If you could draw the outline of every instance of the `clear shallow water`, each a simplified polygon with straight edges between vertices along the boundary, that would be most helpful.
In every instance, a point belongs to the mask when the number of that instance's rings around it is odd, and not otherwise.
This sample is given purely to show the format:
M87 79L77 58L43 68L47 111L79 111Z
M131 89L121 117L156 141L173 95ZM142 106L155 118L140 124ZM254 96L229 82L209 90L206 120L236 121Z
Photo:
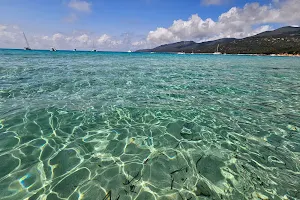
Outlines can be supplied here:
M29 199L110 199L114 200L139 199L179 199L300 199L300 58L241 56L184 55L128 53L57 52L37 51L0 50L0 194L2 200Z

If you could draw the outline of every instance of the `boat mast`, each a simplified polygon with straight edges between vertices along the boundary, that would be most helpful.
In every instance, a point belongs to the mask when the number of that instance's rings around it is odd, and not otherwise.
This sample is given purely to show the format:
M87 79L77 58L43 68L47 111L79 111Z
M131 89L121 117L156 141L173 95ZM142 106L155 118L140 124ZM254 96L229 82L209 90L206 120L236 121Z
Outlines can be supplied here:
M93 44L92 51L95 52L97 51L95 47L95 44L93 40Z
M30 48L28 41L24 32L23 33L27 46L27 48Z

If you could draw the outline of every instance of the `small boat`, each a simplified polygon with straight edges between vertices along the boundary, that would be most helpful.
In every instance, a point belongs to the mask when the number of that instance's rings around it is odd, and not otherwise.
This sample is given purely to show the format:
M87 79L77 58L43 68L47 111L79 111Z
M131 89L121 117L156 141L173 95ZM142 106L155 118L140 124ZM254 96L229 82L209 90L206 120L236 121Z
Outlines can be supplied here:
M97 50L96 50L94 42L93 43L93 50L92 48L91 52L97 52Z
M223 53L219 52L219 45L218 43L217 50L217 51L212 54L215 55L221 55Z
M149 53L154 54L156 52L151 52Z
M49 50L52 51L58 51L53 47Z
M185 52L178 52L177 54L181 55L185 54Z
M73 48L73 51L77 51L76 47L74 50Z
M130 51L129 49L128 53L132 53L131 49Z
M27 46L23 48L25 49L23 50L32 50L29 45L28 41L24 32L23 31L23 35Z

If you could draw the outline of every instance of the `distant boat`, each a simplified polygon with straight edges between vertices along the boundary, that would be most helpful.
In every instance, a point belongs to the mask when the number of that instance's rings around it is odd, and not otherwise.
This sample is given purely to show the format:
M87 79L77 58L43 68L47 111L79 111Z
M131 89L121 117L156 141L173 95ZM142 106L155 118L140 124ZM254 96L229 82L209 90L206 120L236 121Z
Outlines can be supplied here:
M25 49L23 50L32 50L30 47L30 46L26 37L25 33L23 31L23 35L27 46L23 48Z
M93 50L92 48L91 52L97 52L97 50L96 50L94 42L93 43Z
M185 54L185 52L178 52L177 54L181 55Z
M194 52L193 50L191 54L192 54L193 56Z
M76 47L74 50L73 48L73 51L77 51Z
M151 52L149 53L154 54L156 52Z
M128 53L131 53L133 51L129 50Z
M218 43L217 50L217 51L212 54L217 55L219 55L223 53L219 52L219 45Z
M58 51L53 47L49 50L52 51Z

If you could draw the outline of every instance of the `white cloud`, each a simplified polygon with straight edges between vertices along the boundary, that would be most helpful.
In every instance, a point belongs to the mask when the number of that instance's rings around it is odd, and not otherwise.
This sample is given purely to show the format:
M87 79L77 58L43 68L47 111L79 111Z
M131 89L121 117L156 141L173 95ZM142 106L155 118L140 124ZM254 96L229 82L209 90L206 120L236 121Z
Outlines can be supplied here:
M150 33L148 35L147 40L152 42L160 44L161 43L169 43L175 41L179 41L180 39L179 37L175 36L175 32L174 34L171 30L164 28L157 28L157 30L155 31L150 31Z
M52 40L56 41L61 39L64 38L64 35L60 33L57 33L52 36ZM47 37L47 36L46 35L46 37Z
M132 45L138 47L147 45L147 42L145 41L135 41L137 42L133 42Z
M7 28L8 27L4 25L0 25L0 31L5 31Z
M69 14L66 18L65 16L64 21L70 23L75 22L78 18L76 14L73 13Z
M76 40L80 42L81 43L87 43L89 40L89 36L86 34L82 34L84 35L81 35L77 37L76 36Z
M88 1L78 0L71 0L68 5L71 8L78 11L85 12L90 12L91 10L91 3L87 2Z
M287 24L287 25L300 23L300 0L287 0L281 1L275 0L271 5L261 5L258 3L252 3L246 4L243 8L233 7L227 12L220 15L217 21L215 21L209 18L204 20L196 14L191 16L187 21L181 20L175 20L171 26L167 28L158 28L154 31L150 31L147 37L147 42L155 45L186 40L204 41L214 38L216 39L224 37L236 37L238 38L250 36L260 32L272 29L269 24ZM257 27L259 28L252 28Z
M205 5L220 5L225 2L224 1L224 0L202 0L202 4Z
M17 26L1 25L0 23L0 47L3 48L9 48L13 47L14 44L18 43L17 37L19 34L23 38L22 32L20 32L17 28ZM20 44L22 49L25 44L25 42L24 42Z
M133 37L132 35L125 37L123 36L115 37L105 34L98 36L94 36L90 33L85 33L82 31L74 31L69 34L60 33L56 33L52 35L32 35L28 32L26 35L30 45L34 49L49 49L54 46L57 49L74 49L91 50L95 44L95 49L102 50L122 50L126 51L131 48L131 44L127 43L129 37ZM0 23L0 47L5 48L23 48L25 44L22 31L13 28L13 26L1 25Z
M97 40L99 44L104 44L109 41L110 41L111 37L109 35L105 34L104 33L101 37L100 36L98 40Z
M120 45L124 44L124 40L120 40L114 39L110 36L106 34L104 34L98 38L97 43L101 46L105 46L111 48L113 48L119 45Z

